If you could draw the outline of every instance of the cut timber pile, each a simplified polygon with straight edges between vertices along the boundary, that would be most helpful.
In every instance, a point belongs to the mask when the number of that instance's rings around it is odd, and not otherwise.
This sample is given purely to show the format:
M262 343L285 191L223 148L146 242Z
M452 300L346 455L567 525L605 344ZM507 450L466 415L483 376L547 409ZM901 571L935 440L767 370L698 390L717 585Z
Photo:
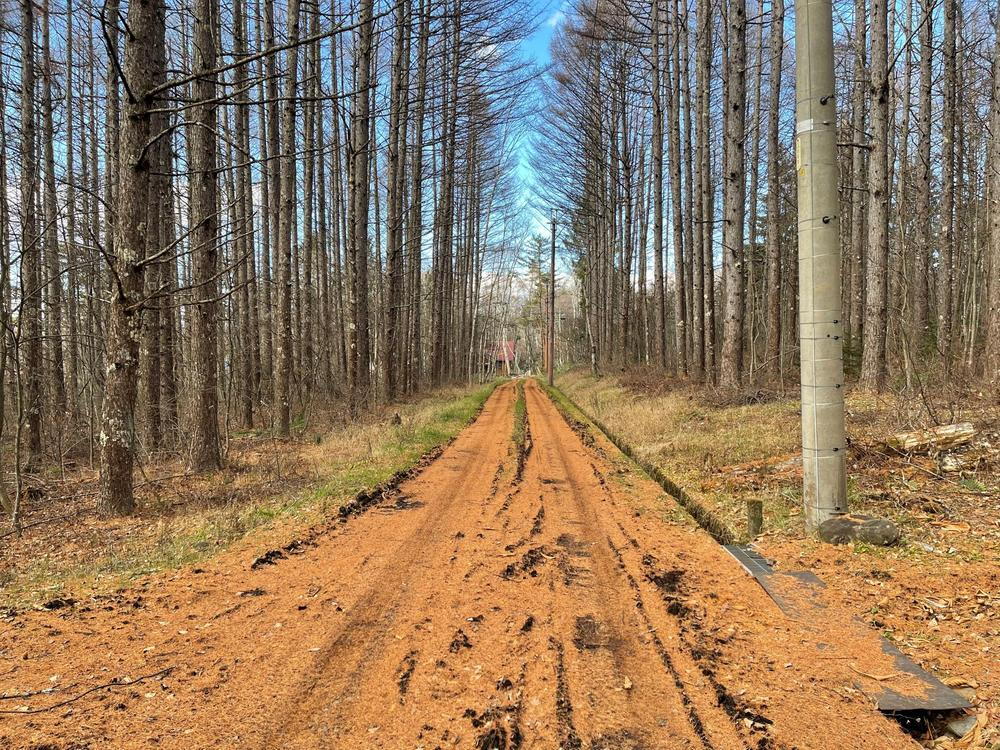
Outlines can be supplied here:
M925 453L944 450L968 443L975 437L976 431L971 423L965 422L956 424L941 426L928 429L896 434L887 441L889 446L903 452L918 453Z

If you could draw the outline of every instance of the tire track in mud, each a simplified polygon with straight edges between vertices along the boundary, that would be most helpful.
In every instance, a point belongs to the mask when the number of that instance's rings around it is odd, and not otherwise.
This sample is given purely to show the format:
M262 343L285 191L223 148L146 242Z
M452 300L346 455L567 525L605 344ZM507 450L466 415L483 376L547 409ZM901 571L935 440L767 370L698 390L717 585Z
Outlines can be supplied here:
M578 435L570 428L545 394L533 383L528 389L528 403L536 441L536 452L545 453L543 463L558 502L556 512L563 524L553 530L562 556L562 594L557 601L557 610L574 612L572 636L561 641L574 643L577 651L567 654L566 682L569 697L575 692L592 693L595 685L605 685L611 700L602 700L598 711L575 711L580 730L594 742L607 737L631 738L621 747L689 747L710 750L747 747L742 738L715 703L714 696L702 694L685 685L645 611L644 603L629 596L626 578L631 575L605 547L607 507L616 505L612 493ZM654 664L663 664L660 670L650 667Z
M613 494L585 448L533 382L525 387L526 410L524 432L532 435L533 449L524 455L522 470L501 481L504 454L517 460L518 451L476 449L464 458L469 469L444 488L405 487L405 493L431 510L406 539L314 661L315 667L286 706L292 717L263 743L295 747L470 747L503 750L534 746L573 749L640 750L667 747L725 750L745 747L710 692L692 698L682 678L657 665L667 653L648 617L636 603L612 553L604 547L607 531L596 509L613 502ZM482 433L496 432L498 406ZM420 577L421 567L434 575ZM428 485L437 481L428 471Z
M97 711L94 747L125 748L281 747L302 750L399 750L403 748L485 750L734 750L823 746L824 724L805 742L813 717L795 723L807 703L782 692L766 710L758 710L729 688L734 671L764 670L757 683L785 676L758 661L720 658L720 622L726 625L726 607L752 608L754 619L774 615L754 582L728 592L721 606L715 589L736 568L705 534L637 512L667 500L657 486L638 475L623 475L610 443L584 439L533 380L498 387L475 422L417 476L404 480L395 496L402 502L382 504L274 564L248 569L246 557L210 583L200 575L135 613L128 638L138 653L160 626L176 628L178 617L191 618L195 600L210 625L191 638L185 629L154 637L157 666L178 666L169 681L178 698L168 713L151 700L130 702L128 711ZM827 725L866 727L851 750L902 747L857 705L817 706ZM523 388L523 431L533 446L518 457L514 401ZM785 742L773 741L771 721L785 726ZM766 656L787 661L771 640ZM154 715L165 729L150 733Z
M415 654L432 654L443 648L429 649L409 643L397 657L402 640L398 631L419 631L433 624L432 612L441 595L434 584L463 585L454 562L462 557L462 548L474 543L477 535L468 516L481 506L473 500L488 502L496 496L508 450L493 437L510 420L512 396L510 385L499 388L479 420L462 434L447 454L412 482L404 483L401 491L421 504L419 521L406 523L413 509L397 516L405 524L394 549L380 549L381 568L365 578L365 592L315 656L310 673L305 676L281 713L289 718L272 732L261 746L311 747L337 741L344 729L352 727L351 710L368 693L376 692L379 701L386 701L400 686L400 680L385 680L380 673L391 664L394 676L409 656L413 663L406 666L406 692L411 695L420 665ZM381 547L381 539L368 539L368 543ZM422 568L433 575L416 578ZM362 728L369 734L372 725Z

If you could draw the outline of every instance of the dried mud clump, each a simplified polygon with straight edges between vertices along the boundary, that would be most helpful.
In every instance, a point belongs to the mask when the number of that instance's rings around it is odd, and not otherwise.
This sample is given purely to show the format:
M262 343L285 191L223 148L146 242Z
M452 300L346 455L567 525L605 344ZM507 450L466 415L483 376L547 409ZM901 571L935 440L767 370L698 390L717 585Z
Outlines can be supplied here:
M530 531L530 536L536 536L542 532L545 514L545 509L543 504L539 509L534 519L532 527Z
M667 570L654 571L647 573L647 579L657 587L666 605L667 612L676 617L686 617L691 612L680 595L680 582L684 574L682 570L673 569Z
M462 629L459 629L456 633L449 647L449 651L452 653L457 653L463 649L472 649L472 643Z
M536 568L543 564L547 558L552 557L543 545L542 547L529 548L518 562L507 565L500 574L500 577L506 580L510 580L522 574L526 574L532 577L538 576Z
M316 544L310 540L300 540L296 539L279 549L270 550L257 557L251 564L251 569L256 570L269 565L275 565L280 560L286 559L288 555L295 555L304 553L307 548Z
M479 714L470 708L465 712L465 716L470 719L474 728L482 730L476 738L474 747L478 750L519 750L523 744L523 736L519 725L520 711L520 702L513 705L492 707Z
M416 666L416 661L417 651L410 651L403 659L400 665L397 681L400 699L400 703L403 703L406 694Z

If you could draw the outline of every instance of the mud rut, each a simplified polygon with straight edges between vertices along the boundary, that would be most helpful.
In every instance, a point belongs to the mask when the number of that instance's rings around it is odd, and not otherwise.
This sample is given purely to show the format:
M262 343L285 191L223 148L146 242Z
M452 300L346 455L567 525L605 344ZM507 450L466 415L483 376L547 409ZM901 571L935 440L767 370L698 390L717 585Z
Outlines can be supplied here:
M801 715L800 706L820 705L820 719L882 732L854 743L806 741L800 747L903 747L907 740L865 706L798 693L768 716L750 709L725 686L728 670L703 643L698 605L688 600L705 560L682 549L702 544L713 565L733 565L707 535L638 515L635 496L663 498L649 480L623 473L600 446L587 446L532 380L525 385L531 448L519 480L511 434L516 387L505 384L491 397L479 418L438 458L386 500L251 569L245 552L150 584L122 600L14 621L0 639L0 672L21 677L17 686L31 686L25 671L83 685L124 674L129 681L162 668L168 672L146 682L108 688L61 708L24 716L0 715L0 746L39 748L147 747L572 749L586 750L705 749L792 747L815 719ZM755 595L749 606L764 608L766 599ZM773 606L757 618L779 618ZM29 704L44 707L63 694Z

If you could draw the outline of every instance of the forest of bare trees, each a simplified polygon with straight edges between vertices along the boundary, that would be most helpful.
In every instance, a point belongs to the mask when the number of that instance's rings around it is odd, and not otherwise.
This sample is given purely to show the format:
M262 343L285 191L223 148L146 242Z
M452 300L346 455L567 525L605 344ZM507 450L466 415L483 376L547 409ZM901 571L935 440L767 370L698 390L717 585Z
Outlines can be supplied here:
M0 256L2 262L0 431L4 506L16 524L30 478L73 461L101 468L100 508L109 515L133 510L135 468L154 455L181 454L192 471L217 469L225 462L225 440L232 429L264 428L286 437L315 402L342 402L352 412L477 372L501 331L524 224L514 166L529 89L536 71L519 56L518 45L535 23L530 5L511 0L401 0L395 3L302 3L139 0L6 0L0 13Z
M563 238L579 284L584 317L572 345L579 362L595 347L599 366L652 363L693 379L730 388L796 378L798 345L793 6L780 0L665 0L651 3L589 0L573 3L553 45L553 70L545 84L546 116L538 143L539 177L568 228ZM840 170L845 352L847 372L872 389L913 387L925 377L995 380L1000 370L1000 50L996 4L974 0L858 0L834 3Z
M794 8L783 0L583 0L538 8L525 0L415 0L302 3L141 0L5 0L0 8L0 327L0 496L15 524L36 477L73 462L101 469L100 508L109 516L133 511L135 469L158 455L182 456L191 471L211 471L225 465L227 437L237 428L290 436L317 404L340 403L349 416L431 386L485 375L499 343L519 337L532 366L543 362L548 301L542 233L550 209L560 229L558 360L605 368L644 364L729 389L794 380L798 343L794 106ZM848 374L870 389L906 388L930 378L995 379L1000 369L1000 56L996 8L979 0L853 0L834 4L839 136L845 351ZM526 39L555 18L550 70L542 70L525 55ZM535 198L523 175L530 154Z

